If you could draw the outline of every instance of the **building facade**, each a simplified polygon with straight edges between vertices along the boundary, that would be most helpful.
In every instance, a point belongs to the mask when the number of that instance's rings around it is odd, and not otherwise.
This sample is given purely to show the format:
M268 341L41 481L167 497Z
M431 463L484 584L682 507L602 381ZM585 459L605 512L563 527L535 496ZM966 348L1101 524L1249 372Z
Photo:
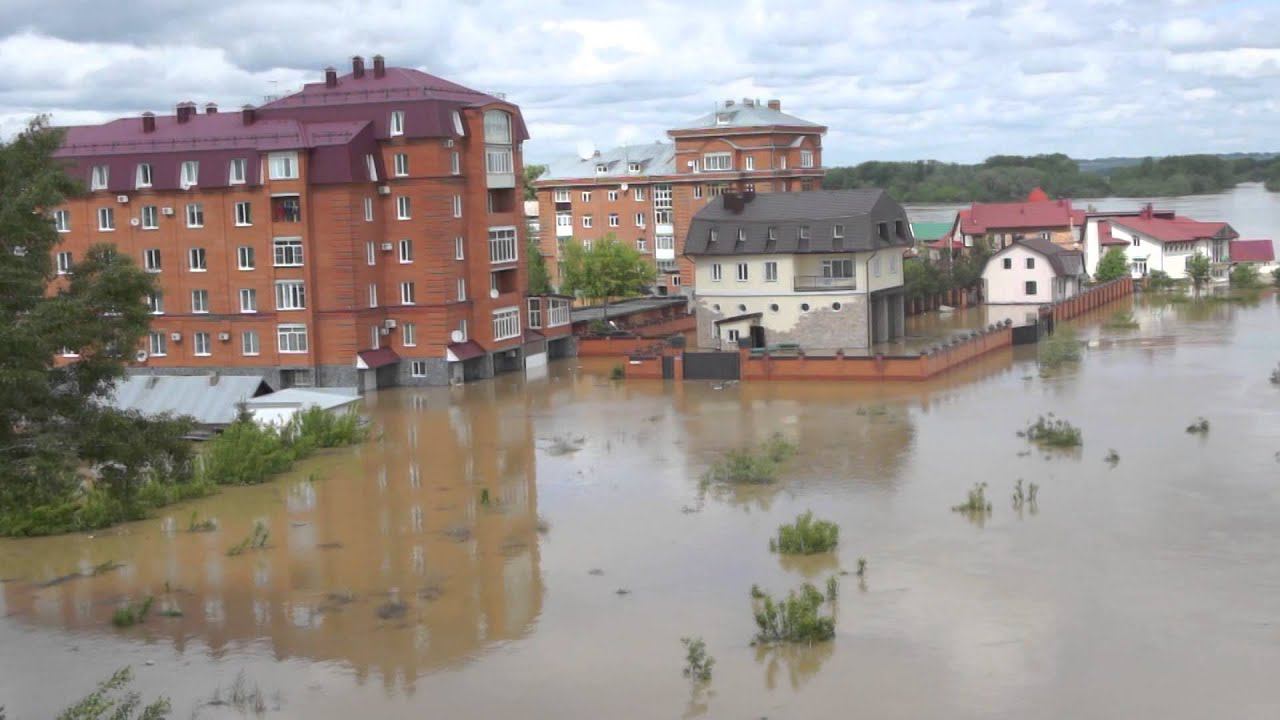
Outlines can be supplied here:
M1198 253L1210 258L1211 277L1214 282L1227 282L1232 261L1230 244L1240 236L1228 223L1216 221L1200 221L1177 215L1171 211L1156 210L1148 205L1138 211L1089 214L1085 225L1084 240L1087 269L1093 275L1103 254L1113 247L1122 248L1128 261L1133 279L1140 279L1155 271L1167 273L1172 279L1187 279L1186 261Z
M902 265L904 253L913 243L905 209L880 189L782 194L728 194L714 200L694 215L684 247L696 271L695 293L699 346L726 348L748 343L754 348L791 342L807 350L865 351L876 343L902 338L906 326Z
M983 273L984 299L988 305L1037 305L1057 302L1075 296L1080 292L1084 271L1083 253L1077 250L1068 250L1053 242L1039 238L1024 238L1013 243L988 258Z
M550 163L547 172L535 182L540 207L541 247L556 285L560 278L559 260L564 243L574 239L587 245L610 234L653 259L659 271L655 289L657 294L677 294L690 288L695 279L692 262L684 257L684 240L694 214L724 193L750 191L761 193L817 190L823 179L821 140L827 128L782 112L780 100L717 103L714 111L666 132L671 141L618 147L605 151L591 151Z
M970 207L959 211L950 232L940 237L928 246L932 249L943 253L949 246L969 251L975 248L996 251L1024 238L1038 238L1051 241L1067 249L1080 249L1086 212L1074 209L1070 201L1065 199L1051 200L1040 188L1035 188L1023 202L994 203L973 203Z
M565 320L554 328L530 324L525 261L525 219L517 180L522 174L521 144L528 136L518 106L413 69L390 67L377 55L369 69L358 56L347 75L327 68L324 80L256 108L229 113L181 102L174 115L122 118L97 126L69 127L59 156L89 191L55 210L54 223L64 239L57 251L58 267L73 273L75 259L97 242L111 243L156 277L161 292L149 299L154 317L145 347L138 349L133 371L158 373L259 372L277 386L334 385L445 384L522 366L526 352L546 346L546 336L568 332L567 305L554 298L536 299L542 323Z

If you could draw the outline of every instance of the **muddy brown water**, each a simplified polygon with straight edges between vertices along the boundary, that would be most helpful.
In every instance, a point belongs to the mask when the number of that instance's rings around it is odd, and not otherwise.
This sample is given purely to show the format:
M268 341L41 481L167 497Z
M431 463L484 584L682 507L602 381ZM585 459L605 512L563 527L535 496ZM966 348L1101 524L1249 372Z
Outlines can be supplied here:
M201 706L243 672L277 717L610 718L867 716L881 718L1278 717L1280 691L1280 394L1266 376L1280 359L1280 304L1269 294L1254 305L1136 306L1140 330L1103 330L1100 312L1077 323L1088 347L1078 368L1041 379L1029 348L988 356L943 379L923 384L743 384L717 390L709 383L608 382L611 360L554 362L543 379L506 377L457 389L384 391L366 409L384 431L380 441L316 457L278 481L171 508L154 519L90 535L0 542L0 701L11 719L46 718L120 666L133 665L139 691L171 696L177 717L219 717L229 708ZM811 647L755 649L749 589L753 582L775 593L855 567L858 556L868 559L866 578L842 577L836 640ZM776 431L798 442L800 452L773 487L700 491L698 478L723 449L764 439ZM841 525L840 550L833 555L786 561L766 550L771 532L807 508ZM1047 411L1082 428L1084 449L1063 454L1034 450L1014 432ZM709 689L695 693L680 672L686 635L701 635L717 662ZM994 512L981 523L951 511L973 483L986 481ZM109 619L121 602L156 596L153 614L137 628L115 629ZM260 520L271 530L267 549L225 555ZM1015 511L1009 497L1018 478L1040 484L1037 507ZM218 521L216 532L187 532L192 513ZM1199 415L1212 423L1204 438L1183 431ZM109 561L118 569L47 584ZM1102 460L1111 447L1122 457L1113 469Z

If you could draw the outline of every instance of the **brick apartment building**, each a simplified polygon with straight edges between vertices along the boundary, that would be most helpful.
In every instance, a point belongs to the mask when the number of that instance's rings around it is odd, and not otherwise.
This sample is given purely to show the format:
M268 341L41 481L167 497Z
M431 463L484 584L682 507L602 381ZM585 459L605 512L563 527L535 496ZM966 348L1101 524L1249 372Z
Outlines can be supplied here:
M548 171L535 182L539 203L540 247L556 284L560 276L558 261L563 244L572 238L585 244L611 234L653 258L660 272L655 291L659 294L677 294L693 285L693 263L683 256L683 244L693 215L712 199L730 191L783 192L819 189L822 181L821 140L827 128L782 112L780 100L759 101L747 100L718 102L714 111L666 132L672 141L627 146L570 157L549 164Z
M568 304L561 298L527 298L524 212L517 180L522 174L521 143L529 137L517 105L419 71L388 66L376 55L370 68L357 56L348 75L327 68L324 80L256 108L228 113L184 101L170 117L147 113L98 125L69 128L59 155L88 190L53 213L63 241L56 250L58 271L74 271L74 261L93 243L110 242L156 275L162 293L149 299L155 317L147 340L134 359L133 372L262 374L276 386L442 384L486 376L546 359L546 349L561 353L569 330Z

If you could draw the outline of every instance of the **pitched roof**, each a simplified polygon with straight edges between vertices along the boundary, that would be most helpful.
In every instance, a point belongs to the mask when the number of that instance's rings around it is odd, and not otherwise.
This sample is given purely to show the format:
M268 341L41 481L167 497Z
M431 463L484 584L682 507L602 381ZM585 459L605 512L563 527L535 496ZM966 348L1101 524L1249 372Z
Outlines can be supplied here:
M992 229L1026 229L1068 227L1074 224L1083 224L1084 213L1073 209L1067 199L1005 203L975 203L966 211L958 213L961 220L961 232L968 234L983 234Z
M867 251L883 247L911 245L905 209L881 189L858 189L854 190L826 190L786 193L769 193L740 196L726 194L714 199L694 215L685 243L686 255L707 255L821 253ZM876 223L889 223L891 234L887 241L879 238ZM834 235L837 224L843 230L841 238ZM807 238L800 238L801 227L807 231ZM713 227L717 233L715 241L710 240ZM899 227L903 228L904 235L897 235ZM772 240L769 236L770 228L775 232ZM740 209L734 204L741 197Z
M597 152L590 157L568 156L554 160L548 164L546 172L537 179L540 183L547 180L602 178L616 178L624 182L626 178L647 175L667 175L676 173L673 143L655 142L645 144L621 146ZM638 162L639 172L629 172L628 166ZM605 166L604 172L598 172L597 166Z
M1049 196L1041 187L1037 186L1031 190L1026 198L1026 201L1031 202L1047 201L1051 199Z
M718 102L714 110L671 129L674 132L689 130L783 126L786 127L803 127L823 130L823 126L771 108L764 104L751 100L744 100L741 104L734 101Z
M374 369L393 364L398 363L401 359L395 351L388 347L359 351L357 354L357 367L360 369Z
M1110 221L1113 227L1118 226L1142 233L1162 242L1180 242L1219 237L1239 237L1228 223L1215 221L1205 222L1181 216L1170 218L1157 217L1149 214L1141 214L1136 216L1113 217Z
M398 100L444 100L472 105L501 101L496 97L412 68L387 67L383 77L376 77L371 67L358 79L351 73L340 75L334 88L328 88L324 81L305 84L301 91L290 94L263 105L264 109L326 105L360 104Z
M988 262L988 266L1011 247L1022 246L1039 254L1045 258L1057 275L1084 275L1084 263L1082 251L1068 249L1051 241L1037 237L1028 237L1019 239L1000 251L992 255Z
M467 340L462 342L451 343L447 346L448 360L452 362L455 361L464 361L484 356L487 352L479 343L473 340Z
M1229 257L1234 262L1255 262L1267 263L1275 261L1275 250L1272 241L1268 239L1252 239L1250 240L1232 240L1229 245Z
M178 122L176 115L155 115L155 130L144 133L142 119L138 117L121 118L97 125L67 127L63 144L54 156L67 157L241 149L270 150L298 149L308 146L302 124L291 118L260 119L249 125L244 125L240 113L195 114L184 122Z
M1110 221L1099 221L1097 225L1100 245L1105 246L1117 246L1129 245L1128 241L1113 236L1111 230L1111 225Z
M166 413L178 416L190 416L200 425L226 425L234 421L238 412L237 405L271 389L261 376L203 375L180 376L135 375L123 378L103 400L107 406L121 410L133 410L149 417Z

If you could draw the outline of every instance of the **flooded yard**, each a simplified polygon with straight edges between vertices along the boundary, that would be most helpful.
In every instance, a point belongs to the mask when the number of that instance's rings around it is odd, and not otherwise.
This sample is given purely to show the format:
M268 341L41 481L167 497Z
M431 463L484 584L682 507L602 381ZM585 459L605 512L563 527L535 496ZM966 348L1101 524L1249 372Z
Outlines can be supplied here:
M276 482L170 508L159 517L101 533L0 543L0 701L12 720L48 717L123 665L134 665L139 691L172 697L176 718L236 716L222 700L238 676L261 690L266 717L614 718L733 717L1019 718L1280 716L1280 522L1280 390L1267 380L1280 358L1280 302L1265 294L1255 303L1149 305L1130 299L1073 323L1086 347L1079 365L1041 378L1032 347L987 357L933 382L887 384L610 382L611 360L557 362L538 380L508 376L459 388L382 392L366 404L382 436L358 448L317 456ZM866 577L842 576L835 640L810 647L753 648L752 584L776 595L854 567L865 557ZM762 441L779 432L800 449L772 486L701 486L700 477L726 449ZM808 510L841 526L838 551L795 560L768 552L777 526ZM1050 411L1083 430L1082 449L1046 452L1015 433ZM697 693L681 674L684 636L701 635L716 662L710 687ZM148 596L157 599L148 619L130 629L112 627L116 607ZM951 512L976 482L986 482L993 512L984 517ZM1139 329L1104 330L1102 320L1131 304ZM270 531L265 547L227 556L261 522ZM1017 480L1039 484L1037 503L1011 507ZM943 332L959 319L936 319L919 332ZM1206 435L1184 431L1200 415L1212 423Z

